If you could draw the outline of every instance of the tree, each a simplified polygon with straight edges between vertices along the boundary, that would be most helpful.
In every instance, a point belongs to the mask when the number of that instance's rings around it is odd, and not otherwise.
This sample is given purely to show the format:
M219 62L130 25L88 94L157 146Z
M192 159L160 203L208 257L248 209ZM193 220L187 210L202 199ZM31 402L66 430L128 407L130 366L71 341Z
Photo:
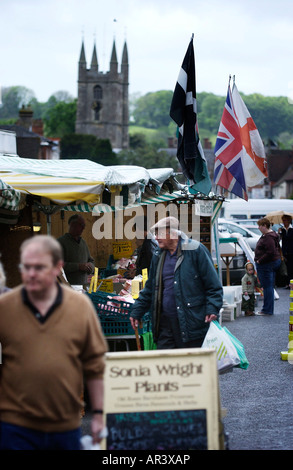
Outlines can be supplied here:
M29 104L35 97L34 92L26 87L20 86L11 86L13 87L2 88L2 106L0 106L0 119L10 119L14 118L17 119L19 115L19 111L23 105Z
M173 94L173 92L164 90L156 92L149 93L137 99L135 103L135 108L133 111L133 115L134 121L136 125L154 129L162 127L167 127L169 124L171 119L169 115L169 112Z
M59 137L61 138L68 134L74 133L75 129L76 113L77 101L76 99L72 101L67 103L62 101L58 102L52 107L47 110L43 118L44 122L44 132L46 136L51 137Z
M93 135L71 133L66 135L62 138L60 144L61 152L60 159L87 159L106 166L109 165L114 165L118 164L117 156L112 150L110 142L108 139L98 139Z

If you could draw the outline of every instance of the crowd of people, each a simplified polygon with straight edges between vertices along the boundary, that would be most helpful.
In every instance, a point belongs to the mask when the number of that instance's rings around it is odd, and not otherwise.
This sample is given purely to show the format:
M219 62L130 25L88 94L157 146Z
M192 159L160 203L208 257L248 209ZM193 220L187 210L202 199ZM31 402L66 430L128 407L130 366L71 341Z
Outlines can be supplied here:
M51 236L38 235L26 240L20 247L20 269L22 285L10 289L6 286L5 273L0 262L0 341L2 356L0 371L0 449L80 449L80 423L84 380L87 386L92 412L92 432L93 442L99 442L101 432L104 427L103 414L105 355L108 349L106 340L91 300L56 280L63 269L70 285L85 284L88 275L94 272L94 260L82 235L85 225L83 217L75 215L69 218L68 232L57 240ZM138 271L147 264L149 271L148 280L132 307L130 320L134 330L146 312L151 312L153 339L158 349L195 348L201 347L211 322L218 319L223 302L223 289L210 253L202 243L188 238L179 229L179 221L173 217L166 217L154 225L151 230L154 240L150 246L146 230L143 244L138 257ZM285 223L279 234L272 229L268 219L263 218L257 221L261 235L256 247L254 263L250 262L246 264L246 273L242 281L243 291L243 307L246 315L254 315L255 288L262 287L264 297L263 307L259 315L272 315L274 311L274 296L275 276L281 262L280 239L284 256L288 266L288 274L292 278L293 236L292 219Z

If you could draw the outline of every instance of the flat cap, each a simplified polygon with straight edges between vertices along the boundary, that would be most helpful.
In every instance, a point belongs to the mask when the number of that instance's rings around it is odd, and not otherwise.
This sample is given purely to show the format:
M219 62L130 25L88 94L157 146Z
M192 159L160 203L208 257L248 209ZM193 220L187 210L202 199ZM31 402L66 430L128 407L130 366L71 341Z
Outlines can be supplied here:
M150 228L151 232L154 232L160 229L167 228L178 230L179 228L179 224L178 219L172 216L170 216L159 220L159 221Z

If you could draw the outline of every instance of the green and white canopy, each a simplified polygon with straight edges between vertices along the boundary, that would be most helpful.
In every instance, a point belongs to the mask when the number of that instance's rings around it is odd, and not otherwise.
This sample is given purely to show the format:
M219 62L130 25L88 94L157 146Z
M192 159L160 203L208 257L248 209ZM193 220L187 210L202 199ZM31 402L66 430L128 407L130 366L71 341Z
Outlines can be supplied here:
M100 203L102 194L105 189L111 192L122 186L128 186L132 195L133 202L139 201L147 185L151 184L156 188L156 192L159 194L163 184L173 173L173 168L155 169L148 170L142 167L134 166L103 166L86 159L76 160L39 160L5 156L0 156L0 181L25 194L30 194L44 197L56 204L64 205L80 203L85 203L92 207Z

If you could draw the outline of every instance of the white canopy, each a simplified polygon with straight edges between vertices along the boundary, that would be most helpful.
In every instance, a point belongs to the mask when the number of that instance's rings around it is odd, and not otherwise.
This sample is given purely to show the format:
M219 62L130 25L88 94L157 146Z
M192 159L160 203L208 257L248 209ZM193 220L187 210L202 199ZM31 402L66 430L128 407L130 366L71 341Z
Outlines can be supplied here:
M5 156L0 156L0 180L23 193L45 197L57 204L65 205L81 201L94 205L101 202L101 196L106 186L111 192L120 186L128 186L135 199L139 199L144 191L146 186L150 184L155 186L158 195L163 184L173 173L173 168L153 169L149 170L138 166L104 166L86 159L74 160L39 160Z

